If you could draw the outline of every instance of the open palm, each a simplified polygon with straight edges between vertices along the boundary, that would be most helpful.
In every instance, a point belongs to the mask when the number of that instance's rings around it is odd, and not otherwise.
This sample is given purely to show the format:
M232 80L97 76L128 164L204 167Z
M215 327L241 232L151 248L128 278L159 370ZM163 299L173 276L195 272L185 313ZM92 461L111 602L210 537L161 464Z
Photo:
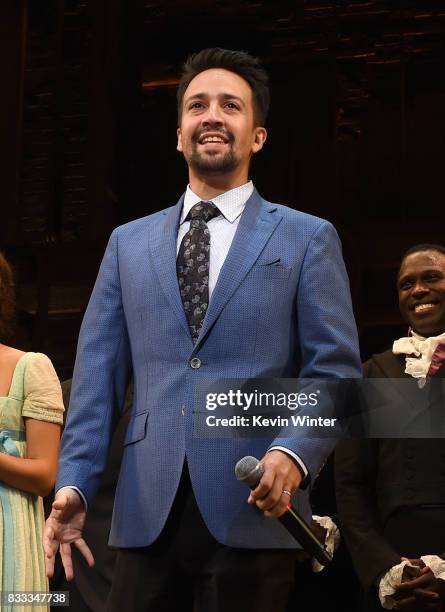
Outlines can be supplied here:
M77 492L72 489L63 489L57 492L55 501L53 503L51 513L46 522L43 538L45 557L46 572L48 577L52 577L54 573L54 565L57 552L60 548L60 553L67 580L73 580L74 574L71 553L71 544L75 545L85 558L89 566L94 565L94 558L88 546L82 536L86 515L84 504Z

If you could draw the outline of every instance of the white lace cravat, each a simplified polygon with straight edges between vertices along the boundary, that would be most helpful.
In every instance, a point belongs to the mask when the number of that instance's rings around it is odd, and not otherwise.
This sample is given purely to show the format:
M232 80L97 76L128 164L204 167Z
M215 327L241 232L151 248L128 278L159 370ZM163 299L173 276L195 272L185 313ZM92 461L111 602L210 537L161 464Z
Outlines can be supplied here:
M411 336L394 341L392 350L394 354L406 354L406 364L405 373L419 379L426 379L431 363L433 355L439 344L445 344L445 333L438 335L425 338L411 331Z

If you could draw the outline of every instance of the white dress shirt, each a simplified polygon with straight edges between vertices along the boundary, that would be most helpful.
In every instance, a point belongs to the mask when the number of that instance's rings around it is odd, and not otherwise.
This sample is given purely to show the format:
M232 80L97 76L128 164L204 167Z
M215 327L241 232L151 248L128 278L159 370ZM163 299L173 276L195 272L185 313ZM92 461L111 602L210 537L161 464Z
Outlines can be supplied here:
M215 197L211 201L219 210L223 214L209 220L207 224L210 234L210 242L211 246L210 253L209 280L209 300L214 290L220 272L229 250L246 203L254 189L252 180L245 184ZM188 186L184 198L183 208L178 231L177 244L177 255L181 243L190 226L190 221L184 221L193 206L202 200Z

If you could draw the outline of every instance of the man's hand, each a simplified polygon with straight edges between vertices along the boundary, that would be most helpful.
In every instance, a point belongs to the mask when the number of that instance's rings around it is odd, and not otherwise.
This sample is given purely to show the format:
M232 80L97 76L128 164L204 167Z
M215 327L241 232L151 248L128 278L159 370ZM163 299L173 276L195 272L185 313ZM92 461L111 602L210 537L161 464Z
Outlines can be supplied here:
M90 567L94 565L94 558L88 546L82 537L82 530L85 522L86 514L84 504L78 493L73 489L65 487L57 492L55 500L52 505L52 511L46 522L43 537L43 543L45 555L46 574L49 578L53 576L54 570L55 557L60 545L60 553L67 580L72 580L74 576L71 554L71 543L76 546L85 558Z
M409 610L417 612L442 612L444 608L443 605L445 601L445 581L435 578L434 574L429 568L424 566L420 570L418 577L404 581L399 585L395 587L395 594L394 596L397 601L395 609L400 610Z
M268 517L280 517L287 509L291 499L289 493L282 493L287 490L291 495L297 490L303 478L303 476L295 461L286 453L280 450L273 450L265 454L261 462L264 468L264 473L257 487L251 491L248 499L248 503L257 505L264 513Z

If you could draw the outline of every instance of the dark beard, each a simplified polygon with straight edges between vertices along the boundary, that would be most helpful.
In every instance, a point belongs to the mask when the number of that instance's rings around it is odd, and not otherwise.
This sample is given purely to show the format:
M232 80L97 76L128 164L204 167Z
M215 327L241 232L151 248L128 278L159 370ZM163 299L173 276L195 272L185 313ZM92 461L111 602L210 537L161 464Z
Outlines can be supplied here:
M199 154L197 147L202 134L209 131L221 133L228 141L232 147L235 139L232 133L224 129L219 128L215 126L206 126L196 131L192 137L192 151L190 159L188 161L189 165L198 173L204 176L219 175L231 172L236 169L239 160L236 158L232 148L222 156L218 155L212 156L204 156Z
M225 174L231 172L237 168L238 161L232 149L222 156L217 155L204 157L199 154L195 148L189 160L189 164L197 173L205 176Z

